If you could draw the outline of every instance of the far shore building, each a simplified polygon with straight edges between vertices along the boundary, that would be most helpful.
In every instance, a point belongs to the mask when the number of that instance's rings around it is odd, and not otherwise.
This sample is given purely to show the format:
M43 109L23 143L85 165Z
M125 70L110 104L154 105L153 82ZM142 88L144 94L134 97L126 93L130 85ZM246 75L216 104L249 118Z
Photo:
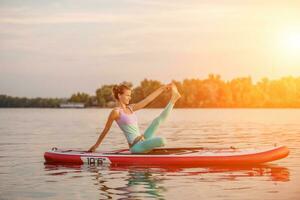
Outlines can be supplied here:
M85 108L85 104L83 103L75 103L69 102L71 103L61 103L59 107L62 108Z

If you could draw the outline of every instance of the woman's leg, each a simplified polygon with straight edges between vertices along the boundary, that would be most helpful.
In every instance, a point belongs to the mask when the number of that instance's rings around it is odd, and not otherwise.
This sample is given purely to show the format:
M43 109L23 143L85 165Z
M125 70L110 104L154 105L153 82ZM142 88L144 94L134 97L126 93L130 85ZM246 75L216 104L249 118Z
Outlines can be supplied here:
M171 102L168 103L168 104L159 116L155 118L146 130L144 134L145 141L141 141L134 145L130 150L133 153L146 153L157 147L160 147L165 145L165 141L163 138L159 137L153 137L160 124L165 121L170 112L174 106L175 105Z
M139 142L133 146L130 150L134 153L143 153L148 152L157 147L160 147L165 145L165 141L163 138L159 137L153 137L159 126L162 122L164 122L173 108L175 103L180 97L181 96L178 91L175 85L173 85L172 88L172 96L170 101L159 116L154 119L144 133L144 136L145 140Z
M171 111L174 106L174 103L170 101L166 107L164 109L160 115L153 120L149 126L145 131L144 133L144 137L146 140L153 137L155 133L159 127L160 124L165 121L167 117Z
M131 152L134 153L146 153L157 147L160 147L165 145L165 140L163 138L159 137L152 137L154 138L150 138L143 141L141 141L136 144L132 147L130 149Z

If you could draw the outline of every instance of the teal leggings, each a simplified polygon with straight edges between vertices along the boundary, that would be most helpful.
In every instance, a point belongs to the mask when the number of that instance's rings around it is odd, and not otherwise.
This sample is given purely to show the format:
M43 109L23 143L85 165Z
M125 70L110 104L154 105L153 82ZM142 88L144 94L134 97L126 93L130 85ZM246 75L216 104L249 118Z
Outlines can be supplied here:
M130 148L130 151L133 153L146 153L157 147L161 147L165 145L165 141L164 138L158 137L154 137L154 135L157 130L162 122L164 122L174 106L175 105L171 102L169 102L160 115L154 119L150 125L146 130L144 133L144 137L145 139L144 141L140 141Z

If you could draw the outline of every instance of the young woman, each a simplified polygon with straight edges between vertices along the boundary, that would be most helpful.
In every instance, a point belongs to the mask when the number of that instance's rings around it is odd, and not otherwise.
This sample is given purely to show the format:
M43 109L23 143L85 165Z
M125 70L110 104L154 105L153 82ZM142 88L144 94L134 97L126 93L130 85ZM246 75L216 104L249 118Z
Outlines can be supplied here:
M114 120L123 132L127 139L131 153L146 153L157 147L162 147L165 143L164 139L160 137L157 137L154 135L160 124L165 121L165 120L171 111L173 107L176 102L181 96L176 87L174 83L170 83L159 88L152 93L144 99L137 103L133 104L129 104L131 97L131 89L125 85L121 85L113 87L113 95L119 105L111 111L107 121L104 129L100 135L97 141L88 151L93 153L98 147L101 143L111 127ZM143 108L157 97L163 92L168 90L172 90L172 95L170 101L158 117L155 118L150 125L145 131L142 135L139 130L137 119L135 112L136 111Z

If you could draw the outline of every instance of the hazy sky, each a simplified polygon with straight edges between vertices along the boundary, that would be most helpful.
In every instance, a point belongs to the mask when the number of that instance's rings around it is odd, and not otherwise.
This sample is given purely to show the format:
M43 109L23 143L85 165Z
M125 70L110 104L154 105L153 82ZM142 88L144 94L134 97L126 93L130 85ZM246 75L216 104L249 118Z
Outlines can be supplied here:
M300 1L266 1L226 0L189 1L163 0L52 0L0 0L0 93L15 96L38 97L67 97L78 91L93 94L97 88L104 84L111 84L130 80L136 87L143 78L159 80L165 83L173 79L181 81L185 78L206 78L209 73L218 73L225 81L235 77L250 76L256 81L263 77L276 78L289 75L300 76Z

